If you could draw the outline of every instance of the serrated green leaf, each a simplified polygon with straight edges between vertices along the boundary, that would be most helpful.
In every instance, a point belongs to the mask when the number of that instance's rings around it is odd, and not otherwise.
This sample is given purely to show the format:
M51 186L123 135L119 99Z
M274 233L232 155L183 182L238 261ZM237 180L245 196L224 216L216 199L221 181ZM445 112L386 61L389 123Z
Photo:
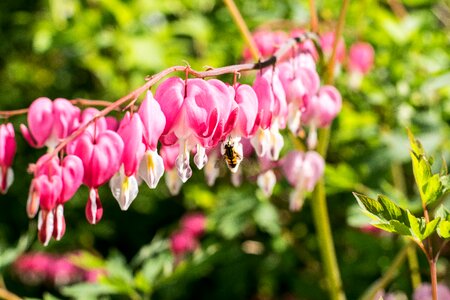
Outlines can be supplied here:
M402 223L407 224L408 224L408 221L407 212L403 209L397 205L391 200L387 197L383 195L378 195L378 202L382 205L384 209L383 214L385 219L389 221L390 220L397 220Z
M406 236L410 236L411 234L409 227L403 223L402 223L397 220L392 220L388 222L392 227L393 228L393 232Z
M424 218L418 218L416 217L408 211L408 216L410 224L410 228L413 235L421 241L425 239L433 233L435 232L438 225L440 221L440 218L436 218L427 224Z
M379 216L383 211L383 207L378 201L367 196L362 194L356 193L354 192L353 194L357 200L359 205L363 211L366 211L375 216L379 218Z
M436 210L435 214L435 218L440 218L441 220L445 220L450 221L450 213L443 204Z
M377 224L372 224L372 226L373 226L380 229L388 232L393 232L394 234L395 230L394 227L392 225L385 223L375 223Z
M423 237L424 240L426 238L436 231L437 227L438 226L440 222L440 218L437 218L431 221L427 224L424 232L422 237Z
M425 227L422 224L421 219L419 219L412 214L408 211L408 217L410 225L410 228L413 235L414 236L420 240L424 240L422 238L421 228L422 226Z
M423 187L422 192L423 190L423 201L428 205L433 203L439 199L442 194L442 190L443 190L439 174L433 174L435 175L431 176Z
M440 181L442 188L442 193L446 193L449 189L450 191L450 176L448 175L444 175L440 177Z
M421 144L414 136L409 128L407 128L407 132L408 136L410 142L411 150L418 155L423 154L425 153Z
M446 239L450 238L450 221L446 220L441 220L438 225L437 230L438 235L443 238Z
M418 155L412 151L410 153L411 155L413 170L414 177L419 190L420 194L423 200L423 190L425 185L428 181L432 175L431 168L431 167L424 155Z
M378 219L383 222L388 222L392 220L396 220L401 223L404 223L407 227L409 226L407 212L384 195L379 195L376 200L364 195L356 193L353 193L362 209Z

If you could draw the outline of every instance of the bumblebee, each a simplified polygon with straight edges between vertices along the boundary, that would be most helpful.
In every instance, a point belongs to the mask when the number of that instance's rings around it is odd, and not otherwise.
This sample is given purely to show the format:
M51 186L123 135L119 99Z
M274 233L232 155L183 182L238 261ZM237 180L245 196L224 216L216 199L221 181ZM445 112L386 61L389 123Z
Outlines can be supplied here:
M230 170L232 173L236 173L238 169L239 165L242 160L242 155L239 153L242 153L242 150L240 151L237 148L234 143L231 139L228 139L228 141L222 144L222 151L223 158L227 164L227 166ZM241 146L241 149L242 145L237 146Z

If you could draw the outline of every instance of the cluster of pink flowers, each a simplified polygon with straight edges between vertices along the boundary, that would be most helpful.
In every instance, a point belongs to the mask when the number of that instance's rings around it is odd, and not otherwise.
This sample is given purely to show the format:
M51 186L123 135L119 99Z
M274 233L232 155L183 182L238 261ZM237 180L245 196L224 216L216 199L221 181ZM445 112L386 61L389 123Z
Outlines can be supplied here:
M73 264L70 259L70 256L75 254L61 255L54 255L46 253L36 252L34 253L28 253L21 256L14 262L13 267L16 274L20 277L22 281L28 284L35 285L44 283L51 284L55 286L59 286L66 285L82 281L95 282L101 274L104 274L104 270L100 269L83 269Z
M128 111L120 121L112 117L104 117L95 107L81 110L65 99L59 98L53 101L44 97L36 99L31 105L28 112L28 127L23 124L19 127L24 137L32 147L39 148L46 146L49 151L28 169L34 174L27 203L27 214L31 219L38 214L39 238L44 245L48 244L51 238L61 239L65 231L64 205L75 193L82 183L90 189L85 211L87 220L93 225L101 220L103 210L97 189L108 182L113 195L122 210L127 210L138 194L139 184L143 181L151 188L155 188L164 172L167 186L172 194L178 193L182 184L192 176L190 155L198 169L205 169L208 184L213 184L219 172L211 165L222 155L232 173L237 173L244 154L244 145L248 140L261 161L278 161L285 141L280 131L287 128L296 136L302 136L304 126L308 127L307 153L290 154L284 161L297 168L285 172L288 179L295 187L295 195L291 196L291 209L300 209L304 191L310 191L323 173L323 161L314 150L317 140L316 128L327 127L341 110L342 100L336 88L329 85L322 85L316 69L317 51L313 42L307 40L294 48L290 54L279 58L276 64L258 71L253 85L235 83L231 85L216 79L185 78L171 77L162 82L155 91L155 97L149 90L136 111ZM15 150L14 131L11 124L0 126L0 187L4 194L13 180L11 165ZM288 38L288 34L256 33L255 38L263 56L271 56L280 44ZM257 180L266 195L270 195L276 180L275 175L268 168ZM328 51L331 35L323 35L323 53ZM65 146L58 155L51 151L66 139ZM82 126L86 129L75 138L71 135ZM294 31L290 36L299 36L303 31Z
M192 213L186 215L181 219L180 224L180 229L172 234L170 238L170 244L171 250L177 262L186 254L192 252L198 247L198 242L199 238L203 235L206 227L206 219L204 215L200 213Z

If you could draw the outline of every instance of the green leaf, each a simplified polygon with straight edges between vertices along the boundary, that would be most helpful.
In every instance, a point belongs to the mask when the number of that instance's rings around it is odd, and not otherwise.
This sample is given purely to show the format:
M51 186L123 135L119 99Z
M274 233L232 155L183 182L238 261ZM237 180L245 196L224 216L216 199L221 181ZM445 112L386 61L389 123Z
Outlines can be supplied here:
M374 224L372 225L378 228L389 232L395 233L406 236L410 236L411 234L410 229L404 224L396 220L392 220L388 223L382 223Z
M393 227L395 233L399 233L398 234L407 236L411 235L409 227L403 223L400 222L396 220L392 220L388 223Z
M23 253L29 247L30 243L32 240L32 235L34 234L29 233L25 233L27 234L22 235L19 240L16 247L12 248L9 248L3 251L0 251L0 271L1 273L2 269L6 267L15 261L17 257Z
M281 232L279 218L277 211L273 205L269 202L261 202L257 207L253 214L256 224L262 229L272 235L276 235Z
M436 230L441 220L439 219L441 218L436 218L428 223L426 227L425 232L423 234L423 239L427 238L429 236L433 233L437 231Z
M441 218L437 218L431 221L427 224L425 219L423 218L418 218L416 217L408 211L408 216L410 224L410 228L413 235L421 241L425 239L433 233L435 232Z
M439 174L434 174L433 176L429 178L429 179L423 187L423 201L428 205L433 203L438 200L441 196L443 192L443 188L441 184L441 180Z
M362 209L381 221L384 222L388 222L392 220L395 220L401 223L405 224L405 226L409 226L408 221L407 212L384 195L379 195L377 200L376 200L364 195L356 193L353 193L359 204Z
M71 297L75 299L98 299L100 295L111 294L115 294L117 293L114 287L98 283L81 283L70 286L62 288L62 294L65 296Z
M446 239L450 238L450 221L446 220L441 220L437 228L437 232L439 236L445 239Z
M411 150L414 153L418 156L421 155L425 155L425 152L421 144L414 136L409 128L407 130L408 137L410 142Z
M448 175L444 175L440 177L440 181L442 188L442 192L443 194L447 192L450 188L450 176Z
M445 220L450 221L450 213L443 204L436 210L435 214L435 218L439 218L438 217L442 220Z
M384 214L386 220L397 220L403 223L407 223L408 220L406 211L397 205L391 200L385 196L383 195L378 195L378 200L383 207L384 209L383 216Z
M378 216L382 213L383 209L383 206L377 201L365 195L354 192L353 193L354 197L357 199L358 203L362 210L369 213L377 218L381 218Z

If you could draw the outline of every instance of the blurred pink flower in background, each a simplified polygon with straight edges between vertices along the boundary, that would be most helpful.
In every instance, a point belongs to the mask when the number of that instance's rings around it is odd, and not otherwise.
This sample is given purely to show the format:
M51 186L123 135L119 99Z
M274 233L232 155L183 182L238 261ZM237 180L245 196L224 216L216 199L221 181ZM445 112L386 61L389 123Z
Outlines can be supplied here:
M328 32L320 36L320 42L322 49L324 55L326 60L330 59L332 53L334 41L335 41L335 33L333 32ZM336 52L336 60L338 63L342 63L344 61L345 57L345 43L343 39L344 38L340 38L337 45Z
M348 62L347 66L350 71L355 72L359 72L365 74L371 70L374 64L374 60L375 54L373 47L369 43L363 42L357 42L352 45L349 51Z
M430 284L428 283L423 283L414 291L413 296L413 300L432 300L432 288ZM450 299L450 288L445 285L441 283L440 282L437 286L437 291L438 297L436 297L440 300L445 300Z
M105 274L105 270L101 269L85 269L77 266L69 259L74 253L69 253L65 255L60 255L37 252L32 253L27 253L22 255L14 262L13 267L14 271L24 283L32 285L49 284L56 286L62 286L83 281L93 282L97 281L100 275Z
M351 88L355 89L360 87L364 75L368 73L372 68L374 64L375 53L373 47L369 43L363 42L357 42L351 46L349 53L347 64L347 68L349 72L349 84Z
M180 221L180 229L174 232L170 237L170 248L172 252L175 257L175 264L177 264L185 255L194 251L199 245L199 241L200 237L204 234L206 227L206 218L203 213L198 212L196 213L189 213L182 217Z
M187 214L182 218L180 222L182 230L183 229L189 232L195 237L199 237L204 233L206 225L206 217L201 213L190 213L188 214Z
M302 152L298 151L290 151L283 159L281 163L284 175L290 184L295 187L294 191L290 194L290 209L294 211L299 210L303 205L305 192L312 192L317 182L323 175L325 167L324 159L315 151Z

